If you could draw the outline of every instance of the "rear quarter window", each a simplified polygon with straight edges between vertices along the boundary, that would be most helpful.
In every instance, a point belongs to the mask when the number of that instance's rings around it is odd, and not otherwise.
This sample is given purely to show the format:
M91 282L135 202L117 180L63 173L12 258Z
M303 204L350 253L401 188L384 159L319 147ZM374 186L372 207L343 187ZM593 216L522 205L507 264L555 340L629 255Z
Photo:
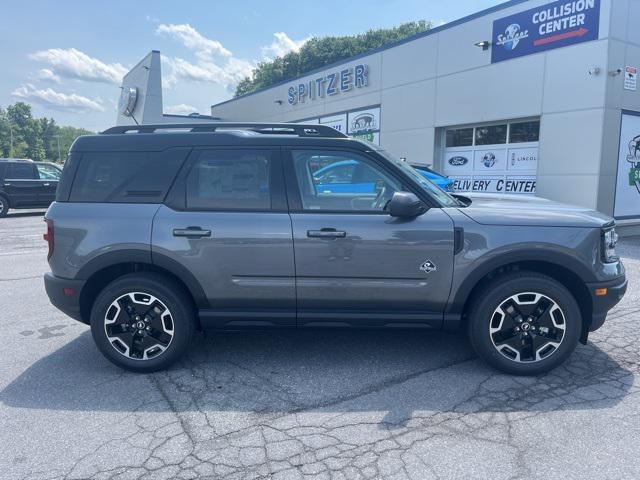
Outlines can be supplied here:
M173 149L162 152L93 152L83 153L74 179L69 198L70 202L133 203L159 203L163 201L176 175L188 153L190 149Z
M39 178L34 164L30 162L16 162L14 163L10 163L6 165L5 178L13 180L33 180Z

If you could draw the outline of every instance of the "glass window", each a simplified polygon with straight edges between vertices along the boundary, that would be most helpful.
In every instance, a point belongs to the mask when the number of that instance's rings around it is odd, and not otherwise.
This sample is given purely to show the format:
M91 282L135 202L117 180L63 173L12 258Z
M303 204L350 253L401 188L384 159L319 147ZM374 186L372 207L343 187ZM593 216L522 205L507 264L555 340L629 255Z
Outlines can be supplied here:
M347 212L369 212L384 211L394 192L402 190L399 182L388 175L373 161L355 153L335 151L293 151L294 164L304 210L342 211Z
M479 127L476 127L475 136L475 145L487 145L506 144L507 130L507 124L495 125Z
M461 128L459 129L451 129L446 131L446 147L464 147L473 145L473 128Z
M269 210L271 206L270 177L270 165L269 152L253 150L210 150L202 153L190 171L187 180L187 193L186 198L187 208L198 209L223 210Z
M53 166L44 164L37 164L37 167L39 174L40 179L45 180L59 180L61 175L61 171L57 168Z
M523 122L510 124L510 128L509 143L535 142L539 141L539 135L540 123L537 119L536 121Z
M33 163L29 162L23 162L19 163L10 163L7 165L5 179L19 179L26 180L37 179L37 178Z
M158 203L162 202L177 172L186 156L186 150L161 152L148 152L87 153L83 155L71 190L70 201L76 202L137 203Z
M453 206L459 206L459 205L456 199L440 188L433 182L427 178L406 162L399 159L387 151L381 150L377 150L377 152L406 173L411 178L425 191L438 200L444 207Z

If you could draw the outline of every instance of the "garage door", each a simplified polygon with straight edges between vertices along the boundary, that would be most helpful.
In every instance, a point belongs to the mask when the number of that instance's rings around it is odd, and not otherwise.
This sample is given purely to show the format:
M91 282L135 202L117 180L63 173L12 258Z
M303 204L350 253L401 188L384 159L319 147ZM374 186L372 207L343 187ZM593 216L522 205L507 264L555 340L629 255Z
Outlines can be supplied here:
M454 189L461 192L468 191L494 193L525 194L535 194L539 143L539 119L533 120L502 122L497 124L457 127L449 127L445 129L445 147L440 169L454 181Z

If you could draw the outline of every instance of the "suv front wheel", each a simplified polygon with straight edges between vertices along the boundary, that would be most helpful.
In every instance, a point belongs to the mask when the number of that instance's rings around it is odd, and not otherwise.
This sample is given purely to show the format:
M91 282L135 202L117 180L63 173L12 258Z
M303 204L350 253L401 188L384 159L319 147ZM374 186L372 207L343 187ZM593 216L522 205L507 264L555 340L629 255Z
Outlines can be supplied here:
M519 375L533 375L546 372L556 367L566 360L575 349L580 335L582 324L581 313L574 297L562 284L547 276L532 272L518 272L497 277L479 292L467 313L469 318L468 332L471 344L481 358L494 367L507 373Z
M114 364L128 370L138 372L151 372L167 368L181 357L186 351L193 336L195 328L195 319L192 303L182 287L170 279L154 273L135 273L120 277L106 286L96 299L91 312L91 329L94 340L102 353Z

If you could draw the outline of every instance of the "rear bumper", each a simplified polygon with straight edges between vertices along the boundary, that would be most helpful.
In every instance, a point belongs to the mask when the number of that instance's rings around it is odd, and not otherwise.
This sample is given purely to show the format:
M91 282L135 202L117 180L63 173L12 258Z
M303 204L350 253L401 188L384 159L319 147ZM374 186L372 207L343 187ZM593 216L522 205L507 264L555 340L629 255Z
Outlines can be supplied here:
M626 277L623 276L611 281L595 283L588 283L587 286L591 294L593 309L592 321L589 327L589 331L594 331L600 328L605 322L608 311L618 304L625 294L627 289L628 283ZM596 295L596 291L606 289L606 295Z
M89 323L81 318L80 295L86 281L84 280L74 280L57 277L51 273L45 273L44 278L45 290L52 304L62 312L74 319L84 323Z

